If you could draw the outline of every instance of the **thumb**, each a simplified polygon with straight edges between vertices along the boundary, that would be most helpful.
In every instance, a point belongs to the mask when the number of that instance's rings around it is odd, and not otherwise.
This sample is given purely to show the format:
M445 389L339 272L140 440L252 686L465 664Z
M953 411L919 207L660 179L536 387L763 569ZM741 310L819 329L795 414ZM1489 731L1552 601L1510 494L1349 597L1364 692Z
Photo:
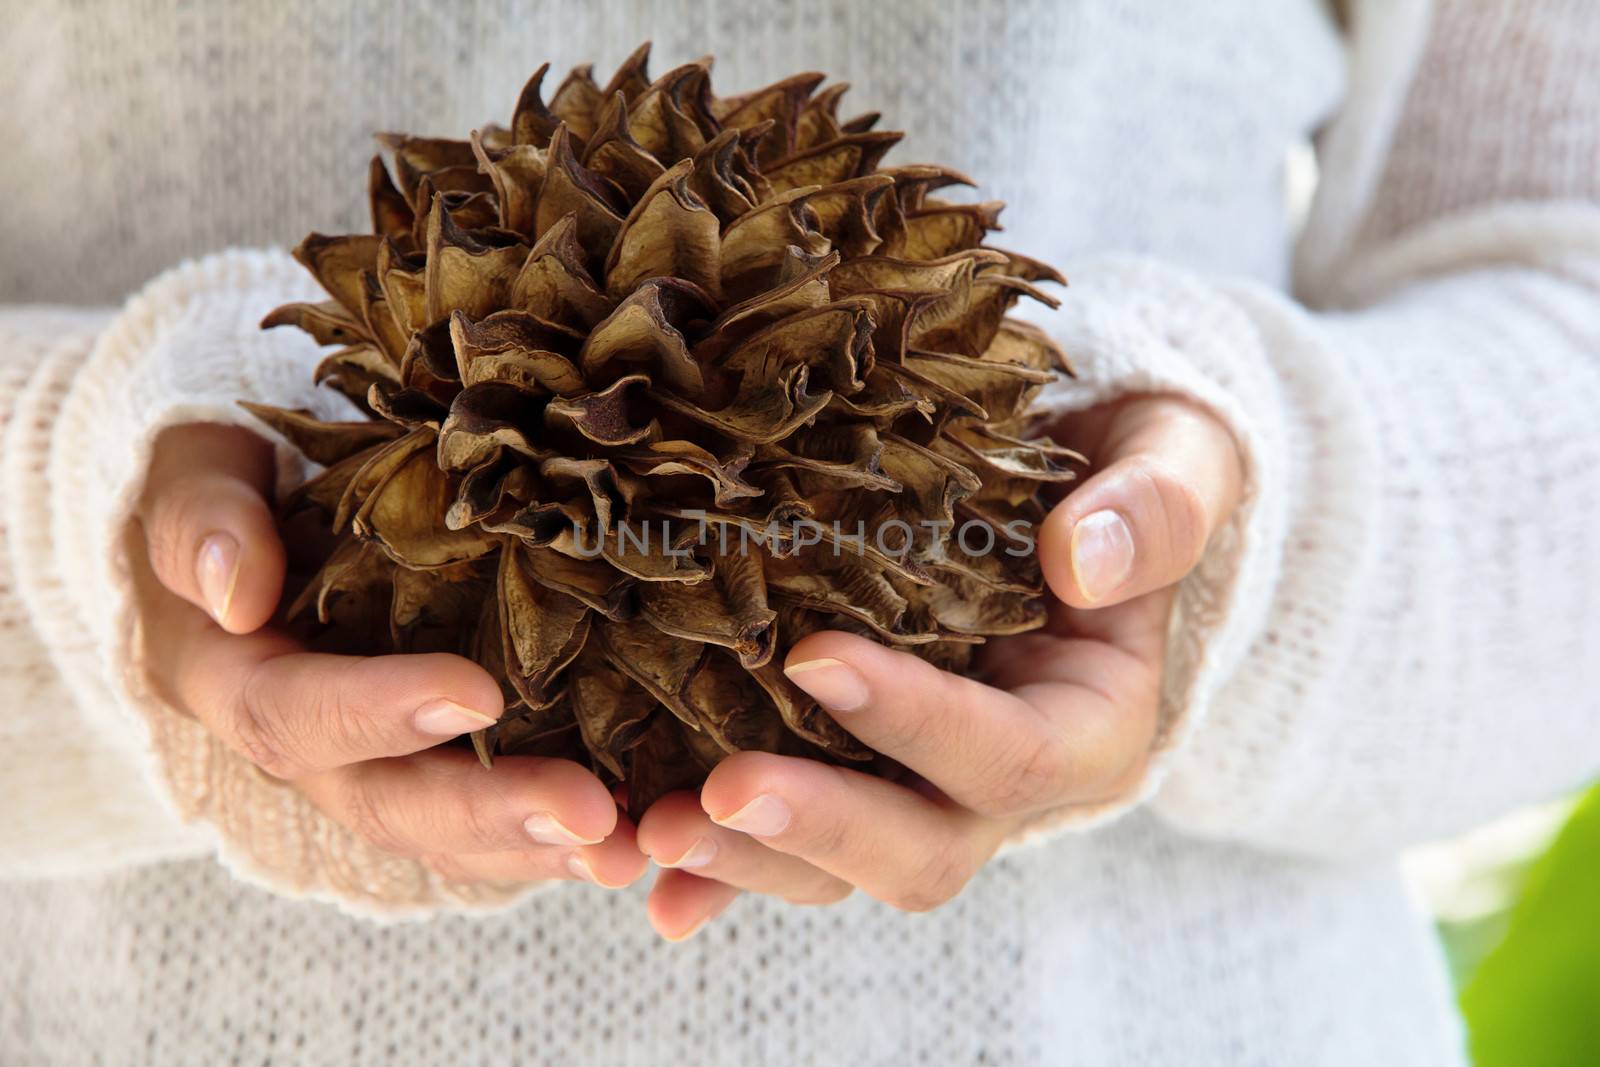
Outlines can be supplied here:
M1057 597L1074 608L1107 607L1177 583L1198 563L1213 532L1232 515L1241 494L1243 475L1238 449L1231 434L1216 418L1185 401L1170 397L1147 397L1121 403L1112 414L1101 444L1101 469L1050 513L1040 530L1039 553L1044 576Z
M232 633L252 633L271 618L282 592L286 565L285 554L268 500L274 472L273 450L265 440L243 428L216 424L192 424L165 430L157 440L137 517L144 524L151 567L164 587L209 614L220 626Z

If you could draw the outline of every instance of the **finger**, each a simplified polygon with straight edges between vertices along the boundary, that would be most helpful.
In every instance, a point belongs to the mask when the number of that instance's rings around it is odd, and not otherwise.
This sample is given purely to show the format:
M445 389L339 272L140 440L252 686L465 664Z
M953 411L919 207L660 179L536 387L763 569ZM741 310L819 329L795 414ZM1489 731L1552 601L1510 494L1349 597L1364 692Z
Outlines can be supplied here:
M1236 443L1220 422L1186 402L1168 397L1149 397L1119 405L1106 428L1099 455L1102 468L1051 511L1039 532L1038 557L1051 590L1063 601L1080 609L1122 602L1180 581L1198 563L1213 532L1231 515L1240 497L1243 475Z
M649 864L648 858L638 848L635 826L627 819L619 816L612 832L597 844L580 847L567 861L567 870L576 878L610 889L622 888L633 883L643 876Z
M273 450L268 443L243 428L197 423L168 430L158 437L138 514L145 528L151 566L164 587L206 611L220 626L233 633L249 633L271 618L282 592L286 561L268 501L273 479Z
M596 845L578 847L542 846L524 850L486 853L434 853L421 857L423 863L447 881L458 883L530 883L566 880L586 881L612 889L628 886L644 874L648 862L635 846L632 828L624 819L606 840Z
M659 799L642 817L637 835L640 849L662 867L683 870L748 891L778 897L792 904L822 904L838 902L851 894L853 886L799 858L769 849L748 835L716 825L708 818L695 793L679 792Z
M902 911L925 911L951 900L997 848L1009 826L932 800L902 786L858 772L804 759L745 751L728 757L713 770L700 794L704 809L716 824L753 836L769 848L803 859Z
M410 856L518 851L542 844L567 849L599 844L618 827L617 809L605 787L592 773L570 761L529 757L507 757L496 760L493 770L484 768L468 750L436 749L401 758L372 761L310 775L295 783L323 812L386 852Z
M1135 674L1124 680L1129 684L1156 681L1164 666L1172 608L1178 587L1171 585L1129 601L1100 608L1078 609L1052 599L1047 604L1048 620L1043 628L986 642L975 651L972 673L997 689L1011 691L1040 682L1075 681L1094 687L1102 658L1123 652L1145 666L1143 677Z
M1146 657L1108 642L1041 637L1027 677L1007 679L1017 687L1007 692L939 669L921 659L849 633L823 632L807 636L790 651L784 674L824 706L841 726L872 748L905 764L965 808L992 817L1004 817L1119 795L1146 760L1155 729L1159 672ZM1113 609L1118 616L1131 613L1134 604Z
M209 626L188 631L186 639L164 646L155 666L169 676L179 705L190 711L224 742L270 774L285 778L382 757L403 755L437 745L441 740L492 725L503 712L503 698L498 684L478 665L462 657L444 654L395 655L370 658L301 652L283 635L270 630L243 636L229 635Z
M420 857L421 862L447 883L470 885L479 883L508 884L572 880L577 877L567 866L569 853L557 848L544 847L521 851L460 854L446 853L428 854Z
M739 895L740 890L719 881L699 877L686 871L667 869L660 872L647 898L646 909L650 923L659 935L669 942L681 942L692 937L728 908Z

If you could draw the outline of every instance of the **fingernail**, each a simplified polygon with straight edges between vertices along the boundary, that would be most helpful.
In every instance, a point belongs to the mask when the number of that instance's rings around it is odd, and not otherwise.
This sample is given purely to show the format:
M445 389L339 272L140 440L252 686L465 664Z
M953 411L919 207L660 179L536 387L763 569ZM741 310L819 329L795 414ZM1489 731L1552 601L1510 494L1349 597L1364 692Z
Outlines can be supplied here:
M240 547L237 540L229 534L219 532L208 535L202 542L198 555L196 573L202 597L209 612L219 624L225 624L238 581Z
M581 880L596 884L599 884L592 870L580 855L574 854L568 858L566 865L569 871L576 877Z
M600 838L591 839L582 837L571 830L548 812L537 812L524 820L524 829L533 840L543 845L590 845L599 843ZM574 856L568 863L569 868L578 857Z
M1114 510L1102 510L1090 514L1079 521L1074 528L1071 539L1071 561L1075 579L1081 591L1091 601L1099 601L1110 595L1126 581L1133 571L1135 550L1132 534L1125 520Z
M702 917L677 935L663 935L664 939L672 943L678 943L689 940L701 931L705 926L725 912L731 904L731 899Z
M663 939L670 943L679 943L689 940L697 934L710 922L713 917L708 915L701 918L680 933L673 935L662 934Z
M789 807L780 799L770 794L759 795L733 814L721 819L713 817L713 821L724 827L759 837L776 835L786 829L792 818Z
M714 840L701 837L674 862L657 861L660 866L678 869L692 869L707 866L715 857L719 848Z
M788 665L783 670L789 679L829 710L848 711L858 709L867 703L870 694L866 681L855 668L839 660L831 658L821 658Z
M567 869L577 878L609 890L618 890L626 887L627 883L620 883L614 884L605 882L599 878L583 857L577 853L573 853L566 861Z
M441 698L425 704L414 714L414 726L421 733L444 737L452 737L482 729L495 723L495 718Z
M583 857L577 853L573 853L566 861L567 869L577 878L609 890L616 890L626 888L627 882L612 884L601 880Z

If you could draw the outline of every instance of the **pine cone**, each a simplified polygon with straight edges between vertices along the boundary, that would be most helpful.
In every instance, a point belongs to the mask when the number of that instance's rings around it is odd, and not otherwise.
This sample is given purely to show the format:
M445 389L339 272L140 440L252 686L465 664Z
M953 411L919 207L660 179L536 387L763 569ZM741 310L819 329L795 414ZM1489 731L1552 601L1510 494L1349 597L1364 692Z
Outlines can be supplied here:
M1027 402L1066 360L1043 332L1002 316L1021 294L1055 305L1031 283L1063 280L1045 264L981 245L1002 205L946 202L929 193L969 180L943 166L878 167L900 133L873 131L877 117L836 118L844 87L804 73L743 96L714 97L706 59L649 81L644 46L601 88L581 66L543 103L541 67L522 92L509 129L491 126L461 141L384 134L393 167L374 157L368 180L374 235L309 236L294 252L333 299L277 308L262 325L296 325L335 350L316 373L361 409L353 421L322 423L303 411L244 405L323 469L283 502L287 522L308 512L332 523L336 545L287 613L321 646L366 654L447 650L471 657L504 682L507 715L472 739L481 758L520 753L580 758L627 787L634 815L667 790L697 786L723 754L756 748L892 771L782 675L786 648L817 629L855 630L959 671L985 636L1020 633L1044 622L1040 577L1030 544L1044 486L1072 479L1074 454L1033 437Z

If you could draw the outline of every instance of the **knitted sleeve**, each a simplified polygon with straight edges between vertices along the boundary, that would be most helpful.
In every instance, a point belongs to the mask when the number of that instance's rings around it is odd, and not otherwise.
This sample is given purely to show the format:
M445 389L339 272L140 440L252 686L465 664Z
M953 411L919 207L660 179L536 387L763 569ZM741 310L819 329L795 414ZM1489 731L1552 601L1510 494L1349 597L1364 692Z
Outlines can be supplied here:
M110 689L104 665L79 617L67 605L62 569L74 561L55 556L44 514L50 501L48 429L53 426L69 384L110 315L104 311L30 306L0 308L0 710L0 782L4 783L7 817L0 821L0 871L8 877L52 877L195 853L193 834L173 821L146 784L131 733L119 716L105 716L88 723L74 714L76 706L105 706Z
M1589 706L1596 672L1582 648L1595 619L1600 387L1600 190L1593 160L1600 155L1600 35L1580 0L1543 0L1505 16L1473 0L1441 0L1428 20L1425 4L1375 3L1357 8L1352 99L1323 146L1324 180L1302 255L1302 290L1313 311L1256 286L1203 280L1149 259L1077 264L1063 333L1089 384L1056 398L1069 407L1136 390L1176 390L1212 407L1233 429L1245 453L1250 483L1244 506L1181 593L1157 757L1139 795L1179 828L1318 853L1383 848L1443 830L1588 775L1600 761L1600 719ZM111 737L114 721L138 723L157 789L208 837L234 872L277 889L392 911L498 902L436 881L418 865L378 854L319 815L290 788L261 776L152 694L143 680L120 537L156 432L179 421L237 419L236 396L317 409L331 401L306 388L314 346L288 331L257 331L260 315L283 300L314 297L308 280L282 254L230 253L177 269L136 297L80 363L55 419L13 427L44 466L33 506L45 509L57 604L46 618L73 617L75 632L47 638L106 657L122 710L86 694L86 721ZM13 577L27 588L43 571L22 569ZM24 503L8 490L7 523Z
M1299 258L1305 307L1261 287L1200 279L1149 259L1077 264L1062 339L1083 367L1085 384L1055 398L1065 411L1134 391L1171 391L1197 398L1232 427L1248 462L1246 503L1180 591L1156 760L1138 796L1182 830L1328 856L1385 850L1463 827L1508 807L1573 787L1600 770L1600 563L1600 167L1600 22L1590 5L1556 0L1512 7L1446 0L1434 5L1357 6L1351 100L1322 143L1323 181Z
M122 545L155 438L165 427L192 422L250 423L235 402L242 397L311 409L324 418L336 417L344 399L309 385L319 350L298 331L261 331L261 316L285 300L317 299L313 284L285 253L236 251L181 265L153 281L110 322L90 348L81 331L70 360L51 373L53 405L10 427L5 462L8 478L33 479L23 493L7 492L12 540L31 537L34 555L14 554L23 600L44 604L42 641L56 657L59 677L73 679L79 722L40 690L38 715L26 719L38 730L51 715L56 729L76 732L68 749L83 750L85 735L117 740L125 780L130 768L145 767L149 783L132 782L138 795L158 795L178 819L165 814L162 831L140 842L178 837L188 853L214 848L234 874L281 892L332 899L372 913L398 914L438 906L490 906L510 900L511 891L445 884L418 863L379 852L316 810L290 785L262 774L165 701L145 677L139 616L132 610L132 563ZM92 777L79 780L83 803L125 802L121 792ZM303 473L290 449L280 448L280 476L286 488ZM11 608L0 584L0 611ZM48 661L35 650L28 662Z

